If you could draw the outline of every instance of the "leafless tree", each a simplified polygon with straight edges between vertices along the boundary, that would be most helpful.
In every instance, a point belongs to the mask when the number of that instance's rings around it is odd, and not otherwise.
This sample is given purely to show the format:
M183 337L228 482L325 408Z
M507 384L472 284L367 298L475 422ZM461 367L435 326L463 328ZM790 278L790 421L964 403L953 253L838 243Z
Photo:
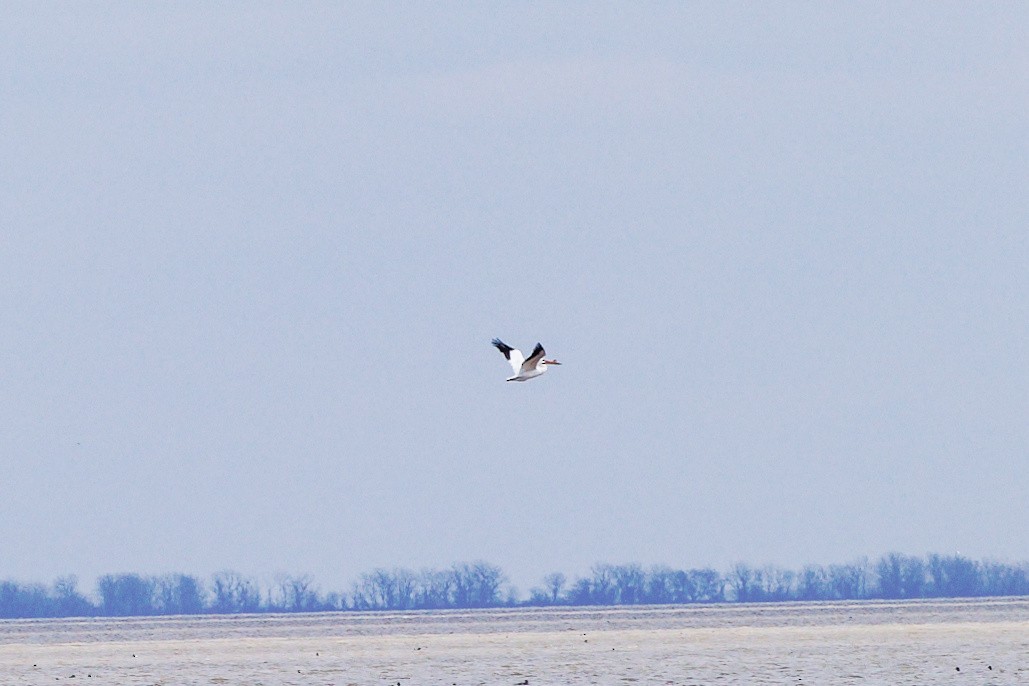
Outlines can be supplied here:
M278 590L281 608L288 612L309 612L321 609L317 593L312 587L314 582L309 575L280 575L277 579Z
M733 565L726 581L733 591L734 599L738 602L748 602L759 599L760 573L745 563L740 562Z
M235 571L222 571L212 576L212 590L214 599L210 609L215 613L250 613L259 611L261 607L261 592L255 581L244 577Z
M420 572L416 602L417 607L428 609L446 608L455 606L453 595L455 583L453 570L442 570L428 569Z
M101 601L102 612L107 616L142 616L156 614L158 610L154 597L155 583L153 579L136 574L120 574L114 575L108 574L98 579L97 586Z
M762 585L762 599L768 601L785 601L795 599L796 572L773 565L768 565L762 571L761 577Z
M543 582L548 595L549 600L551 604L557 604L563 590L567 581L566 576L560 572L552 572L544 577Z
M646 576L641 566L637 564L616 565L612 569L615 591L615 603L622 604L637 604L642 602L645 592Z
M154 579L156 605L160 614L199 614L203 612L206 604L205 592L202 583L196 577L180 574L169 574Z
M474 598L474 607L488 607L499 605L501 601L500 589L506 578L503 572L499 567L481 561L475 563L472 567L475 591Z

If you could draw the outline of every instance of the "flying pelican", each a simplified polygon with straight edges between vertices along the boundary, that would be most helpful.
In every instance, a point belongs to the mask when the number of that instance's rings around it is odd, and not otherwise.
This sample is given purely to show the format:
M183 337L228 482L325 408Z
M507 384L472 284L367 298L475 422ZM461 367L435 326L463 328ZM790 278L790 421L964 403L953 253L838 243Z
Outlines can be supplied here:
M505 357L511 365L515 375L505 381L526 381L541 375L546 372L549 365L561 365L557 360L550 360L544 359L545 351L541 344L537 343L531 355L526 359L521 352L504 343L499 338L493 338L492 343Z

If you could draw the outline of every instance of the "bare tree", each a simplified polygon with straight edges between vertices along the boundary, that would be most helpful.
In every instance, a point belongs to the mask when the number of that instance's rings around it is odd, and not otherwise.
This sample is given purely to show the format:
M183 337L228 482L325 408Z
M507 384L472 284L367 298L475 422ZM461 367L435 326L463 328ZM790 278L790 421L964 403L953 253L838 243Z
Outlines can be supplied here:
M154 579L154 586L155 604L159 614L201 614L205 607L205 594L201 581L195 577L179 574L170 574Z
M570 605L588 605L595 604L591 579L579 578L573 583L566 596Z
M290 575L280 575L277 579L279 595L282 609L289 612L309 612L321 609L318 598L317 592L312 589L313 581L309 575L294 576Z
M815 565L806 565L802 570L799 578L797 595L800 600L815 600L822 599L826 597L828 582L827 577L827 573L823 567Z
M677 597L675 591L675 578L676 572L665 566L655 566L646 574L645 589L642 601L655 604L677 602L684 602Z
M759 592L760 576L758 572L745 563L740 562L733 565L729 573L727 581L729 585L733 590L736 602L749 602L759 598Z
M501 601L500 589L506 578L503 572L499 567L480 561L473 565L474 582L476 590L475 597L475 607L488 607L499 605Z
M31 584L25 585L10 581L2 581L0 585L0 618L30 618L49 617L56 615L53 601L42 584Z
M416 606L421 608L430 609L446 608L454 605L453 593L455 580L453 570L424 570L420 573L416 602Z
M457 564L452 568L453 594L453 599L455 607L487 607L499 605L501 601L501 586L506 579L501 569L493 565L481 561L471 564Z
M108 574L100 578L97 584L98 592L101 598L101 605L103 613L107 616L143 616L156 614L157 610L154 600L155 583L153 579L136 574L126 574L112 575Z
M379 609L402 610L414 608L419 594L416 575L406 569L398 568L391 570L379 568L370 573L362 574L360 582L354 586L354 605L359 609Z
M670 602L679 603L689 603L697 601L697 591L694 580L689 572L682 570L668 571L664 584L667 588Z
M95 613L95 609L89 602L77 589L77 577L72 575L58 578L53 584L53 594L56 605L56 615L64 617L75 616L88 616Z
M246 578L234 571L223 571L214 575L212 579L212 591L215 597L210 611L217 613L248 613L257 612L261 606L261 593L256 583L252 579Z
M470 565L466 563L454 565L451 570L453 585L453 602L455 607L471 607L473 603L474 593L474 576Z
M553 572L543 577L544 586L548 594L550 604L557 604L565 585L567 581L566 576L560 572Z
M985 586L984 579L985 575L981 565L960 555L946 556L932 554L928 556L926 568L929 576L927 595L938 597L975 597L983 594Z
M763 600L782 602L795 599L796 572L772 565L767 565L762 572Z
M881 557L876 567L878 580L879 593L882 598L891 599L903 597L903 583L902 568L903 556L897 553L890 553Z
M646 578L643 570L639 564L616 565L612 569L615 591L615 603L622 604L637 604L641 602L644 595Z
M598 605L609 605L614 603L616 598L616 589L614 581L614 569L612 565L608 564L598 564L591 567L592 577L588 586L590 593L590 603Z
M926 566L921 557L911 556L905 558L902 568L903 598L916 598L923 597L926 584Z
M999 596L1008 595L1029 595L1029 564L1013 565L1004 564L993 561L983 562L980 570L985 595Z
M718 572L710 568L692 569L687 572L691 587L694 591L693 602L722 602L725 598L725 589L726 581Z

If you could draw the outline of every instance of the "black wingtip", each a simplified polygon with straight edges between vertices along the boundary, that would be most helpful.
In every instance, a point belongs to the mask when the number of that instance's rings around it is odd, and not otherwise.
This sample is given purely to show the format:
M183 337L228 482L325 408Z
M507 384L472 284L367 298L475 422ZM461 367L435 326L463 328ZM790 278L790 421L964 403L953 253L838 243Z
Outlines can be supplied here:
M494 338L491 342L493 346L497 347L500 351L504 354L505 358L510 359L510 352L514 349L511 347L504 343L498 338Z
M545 355L544 349L541 343L538 342L535 347L532 353L529 357L531 358L533 357Z

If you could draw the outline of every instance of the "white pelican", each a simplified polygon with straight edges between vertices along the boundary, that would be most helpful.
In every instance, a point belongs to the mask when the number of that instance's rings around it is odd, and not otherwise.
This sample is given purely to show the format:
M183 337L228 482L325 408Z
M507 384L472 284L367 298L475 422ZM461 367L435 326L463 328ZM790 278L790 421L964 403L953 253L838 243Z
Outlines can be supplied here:
M526 359L518 349L512 348L496 337L491 343L500 350L511 365L515 375L505 381L526 381L541 375L546 372L549 365L561 365L557 360L550 360L544 359L545 351L541 344L537 343L531 355Z

